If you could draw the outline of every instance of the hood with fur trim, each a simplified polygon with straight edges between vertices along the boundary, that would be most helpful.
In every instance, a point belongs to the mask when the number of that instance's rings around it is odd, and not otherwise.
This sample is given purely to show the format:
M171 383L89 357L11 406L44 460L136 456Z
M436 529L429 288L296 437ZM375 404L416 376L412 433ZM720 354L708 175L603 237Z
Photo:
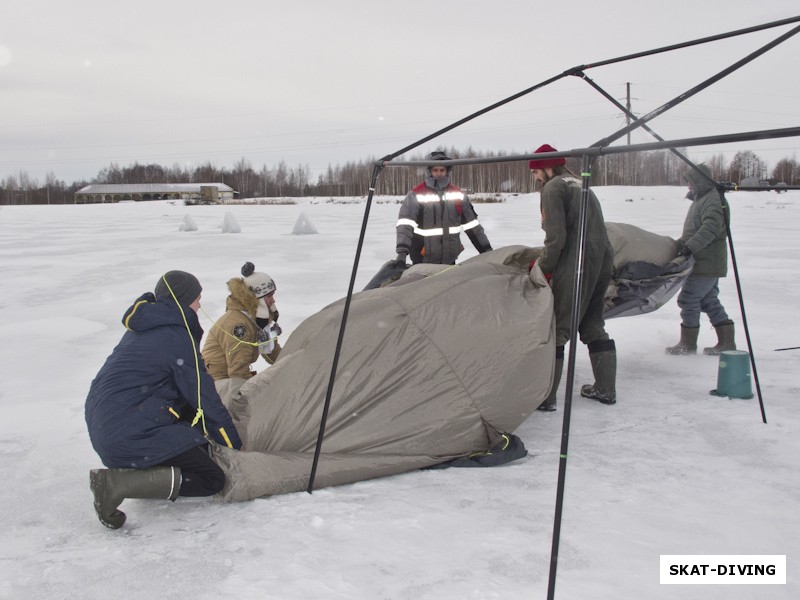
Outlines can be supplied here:
M258 299L245 282L243 278L233 278L227 282L230 293L230 298L240 306L236 309L244 310L255 320L258 306ZM229 309L233 307L228 306Z

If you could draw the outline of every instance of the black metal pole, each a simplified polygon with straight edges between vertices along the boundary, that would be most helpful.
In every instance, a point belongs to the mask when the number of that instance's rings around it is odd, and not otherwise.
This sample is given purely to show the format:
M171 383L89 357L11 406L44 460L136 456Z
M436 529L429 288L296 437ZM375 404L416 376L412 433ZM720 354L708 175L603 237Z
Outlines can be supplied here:
M751 33L800 21L800 16L789 18L760 25L706 37L614 58L576 66L548 79L534 85L471 114L412 143L394 152L383 157L379 162L387 162L451 130L480 116L567 76L571 76L588 69L626 61L661 53L693 46ZM620 135L625 135L628 131L636 128L640 124L634 123ZM795 29L785 37L794 36ZM773 42L774 46L781 42Z
M572 68L560 74L543 81L473 113L410 144L380 159L380 162L387 162L421 145L426 142L439 136L457 127L499 107L530 93L553 82L572 74ZM441 164L439 160L436 164Z
M771 28L782 26L800 21L800 16L793 17L760 25L697 39L685 42L622 56L615 58L591 63L583 67L588 68L594 68L644 57L675 50L686 48L693 46L747 34Z
M768 139L773 139L800 136L800 126L785 128L744 132L732 134L725 134L660 141L620 146L616 146L576 148L570 150L555 152L459 159L453 159L445 161L437 161L437 164L446 165L488 164L492 163L528 161L534 159L564 157L578 157L588 154L592 156L641 152L681 147L702 146ZM387 167L414 166L423 166L430 165L430 161L416 160L412 161L388 161L382 164Z
M731 255L731 259L735 280L743 327L745 334L753 375L763 423L767 423L764 404L762 396L755 358L752 346L741 285L729 220L727 217L725 221L728 240L728 245ZM723 193L720 193L724 206L728 208L728 216L731 216L728 200Z
M307 489L308 494L312 494L328 414L331 401L337 368L345 331L361 253L363 246L372 201L377 183L377 178L383 166L379 163L375 163L372 175L358 242L352 269L349 286L343 310L341 322L327 389L312 466Z
M573 286L572 309L570 324L570 335L563 420L560 452L556 502L554 520L547 598L551 600L554 598L563 507L571 414L576 352L578 334L583 278L587 212L589 195L590 161L589 155L584 155L581 175L582 181L581 202L579 208L577 248L574 268L576 275Z
M640 118L611 135L596 142L593 146L606 146L649 121L684 101L725 77L793 36L800 31L800 25L765 45L711 77Z
M628 117L634 119L636 118L636 115L609 94L590 78L582 72L575 75L585 81L619 109ZM688 165L702 174L707 177L702 171L697 169L696 165L687 157L675 148L669 148L670 151ZM653 136L657 141L666 141L654 131L646 124L642 123L642 128Z
M387 162L453 129L482 115L560 79L589 69L652 55L702 44L751 33L800 21L800 16L789 18L764 24L667 46L573 67L559 74L523 90L473 113L412 143L382 158L380 162ZM637 127L636 123L631 123L632 129Z

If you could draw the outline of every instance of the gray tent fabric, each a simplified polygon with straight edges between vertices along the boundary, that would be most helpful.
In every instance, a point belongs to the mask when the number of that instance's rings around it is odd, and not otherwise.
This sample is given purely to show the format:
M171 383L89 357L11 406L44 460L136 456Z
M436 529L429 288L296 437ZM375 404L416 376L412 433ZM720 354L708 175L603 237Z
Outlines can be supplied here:
M420 469L486 450L498 443L502 432L513 432L543 401L551 385L555 356L553 300L549 287L535 287L528 277L528 264L539 250L518 246L483 253L456 266L420 265L407 269L395 284L353 294L315 480L315 489ZM275 364L242 384L237 394L232 386L224 399L244 443L242 452L214 446L213 456L226 473L226 484L218 499L232 502L307 489L344 303L342 299L305 320L290 337Z
M676 253L676 241L670 237L656 234L630 224L606 222L606 231L613 250L614 257L613 262L615 271L619 271L624 265L630 262L645 262L663 266L673 259Z
M678 292L686 278L690 275L694 262L691 256L682 262L676 263L671 262L676 254L676 243L673 238L656 234L628 224L606 222L606 228L614 254L614 275L606 294L604 315L606 319L644 314L656 310L665 304Z

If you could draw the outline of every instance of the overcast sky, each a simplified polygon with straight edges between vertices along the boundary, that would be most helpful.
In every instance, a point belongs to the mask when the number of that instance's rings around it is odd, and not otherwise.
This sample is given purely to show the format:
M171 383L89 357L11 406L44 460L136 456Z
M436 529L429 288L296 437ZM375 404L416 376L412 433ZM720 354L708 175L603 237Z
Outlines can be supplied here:
M488 1L456 0L384 2L317 0L142 1L121 3L93 0L5 0L0 11L0 179L26 171L41 182L49 170L65 182L91 178L113 161L122 166L138 163L230 166L243 157L257 169L284 161L290 166L308 165L314 178L332 164L376 158L390 154L478 110L577 66L800 15L797 0L738 1L722 0L651 2L577 0L560 4L528 0ZM625 125L619 111L581 79L568 76L419 147L421 153L439 146L524 153L546 142L562 150L589 146ZM649 123L665 139L800 126L800 37L799 33L742 69ZM795 24L679 51L587 70L586 74L622 103L630 81L633 112L644 115L791 29ZM799 137L689 150L694 160L723 150L729 161L737 150L752 149L772 165L780 158L800 153ZM648 134L635 132L632 143L652 141Z

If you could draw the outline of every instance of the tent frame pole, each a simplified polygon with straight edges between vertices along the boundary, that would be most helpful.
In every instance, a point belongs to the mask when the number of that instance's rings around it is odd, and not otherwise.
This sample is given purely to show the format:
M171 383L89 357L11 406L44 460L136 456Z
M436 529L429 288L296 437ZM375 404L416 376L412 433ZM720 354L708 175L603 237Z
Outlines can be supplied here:
M322 413L307 490L308 494L312 494L329 410L342 346L359 263L362 250L372 202L379 174L383 167L381 163L375 163L370 181L370 185L352 269L347 295L343 309L341 322L324 403Z
M788 31L723 70L643 116L636 119L629 124L611 135L596 142L591 146L604 147L634 130L656 117L691 97L725 77L800 32L800 25Z
M557 489L552 541L547 599L552 600L554 598L565 486L574 381L575 364L582 299L585 258L586 227L589 197L589 181L591 174L591 160L589 154L584 154L582 158L581 181L581 201L579 206L577 247L574 269L576 276L573 282L571 315L570 322L570 334L561 440Z
M752 346L750 332L747 319L744 300L732 235L730 225L730 212L729 203L723 191L719 190L724 209L728 209L728 218L724 219L727 235L728 245L731 256L731 260L736 286L743 328L745 335L751 365L763 424L767 424L767 419L760 385L755 356Z

